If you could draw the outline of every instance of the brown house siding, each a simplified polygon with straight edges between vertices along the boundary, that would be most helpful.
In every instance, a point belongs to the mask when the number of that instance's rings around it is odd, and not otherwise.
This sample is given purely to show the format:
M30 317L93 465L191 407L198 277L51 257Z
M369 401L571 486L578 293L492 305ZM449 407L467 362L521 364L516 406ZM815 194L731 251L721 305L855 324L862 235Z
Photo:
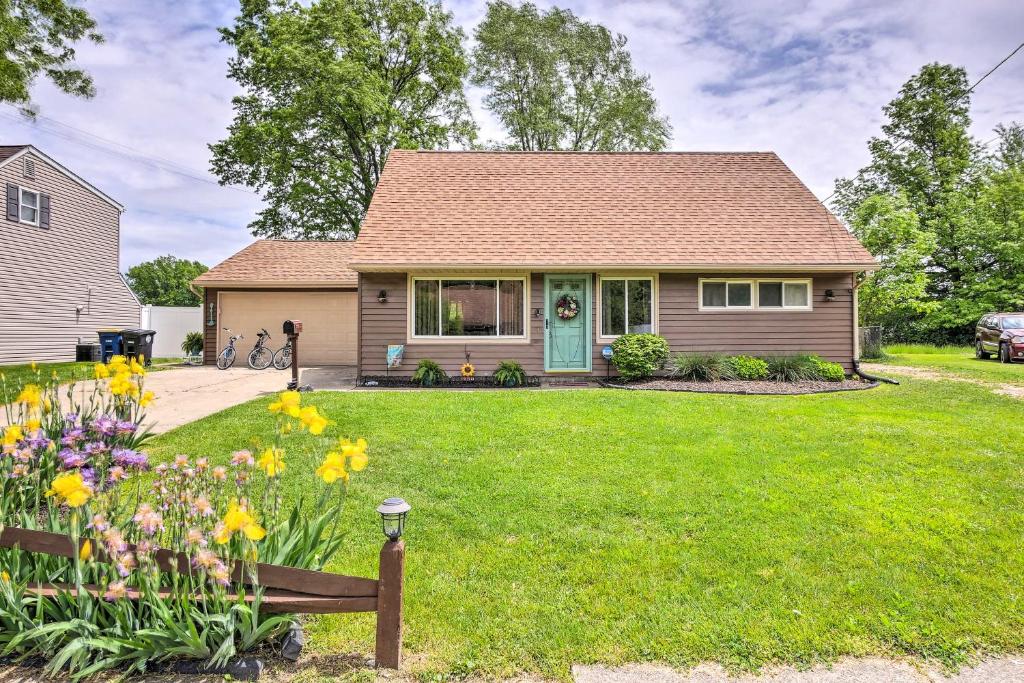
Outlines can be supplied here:
M141 306L119 275L119 210L40 157L28 152L36 167L33 179L24 177L23 157L11 161L0 169L0 192L4 192L7 182L50 196L50 223L48 229L0 218L0 364L21 363L33 361L74 361L76 342L98 343L96 329L106 327L139 327Z
M207 365L211 365L215 364L218 353L217 343L219 319L219 311L216 310L218 289L210 288L204 288L203 316L203 331L204 343L203 362ZM212 326L210 323L210 305L214 306L215 313Z
M779 277L813 279L812 310L796 312L770 311L700 311L698 307L698 275L662 273L658 278L658 332L668 339L673 352L710 351L732 354L778 355L808 352L842 364L850 372L854 349L852 294L853 278L852 274L787 274ZM363 273L360 277L360 373L364 375L385 374L386 347L390 344L406 344L402 367L392 373L408 376L423 357L435 360L449 373L458 372L468 350L471 361L481 374L489 374L499 360L514 359L521 363L528 374L539 375L544 373L543 317L533 318L533 308L543 308L544 273L531 273L529 310L530 337L529 343L491 343L472 341L465 343L407 343L407 274ZM592 375L603 375L607 368L600 351L607 342L593 338ZM596 295L592 299L592 318L596 332ZM377 301L379 290L387 290L387 303ZM835 301L825 301L825 291L832 289ZM716 274L712 277L749 277L742 274ZM593 286L596 294L597 281L595 275Z

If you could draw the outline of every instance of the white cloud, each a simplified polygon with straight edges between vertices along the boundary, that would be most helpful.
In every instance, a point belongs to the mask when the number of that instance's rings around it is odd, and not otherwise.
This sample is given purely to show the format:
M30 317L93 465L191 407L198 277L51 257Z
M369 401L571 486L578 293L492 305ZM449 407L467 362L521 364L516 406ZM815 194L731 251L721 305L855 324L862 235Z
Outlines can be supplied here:
M649 73L662 109L674 125L673 150L775 150L820 197L830 193L834 177L853 174L867 159L865 141L879 130L882 108L904 81L927 61L961 63L974 81L1020 42L1024 5L1016 0L977 2L938 0L924 5L913 0L771 0L714 2L694 0L576 0L556 3L628 36L637 68ZM245 227L261 205L253 193L211 185L207 144L220 139L231 119L230 99L238 90L225 74L230 51L221 41L215 27L230 24L238 2L203 0L148 2L107 0L88 3L108 41L103 46L82 45L79 61L94 75L98 90L95 100L75 100L40 82L35 95L43 115L178 165L207 180L190 179L132 158L130 151L82 138L77 131L1 118L3 143L33 142L126 205L122 234L122 268L164 253L216 263L251 241ZM987 141L996 122L1024 119L1024 52L986 81L973 97L974 135ZM445 2L469 36L483 15L485 3L474 0ZM500 127L481 109L481 91L468 92L484 139L500 138Z

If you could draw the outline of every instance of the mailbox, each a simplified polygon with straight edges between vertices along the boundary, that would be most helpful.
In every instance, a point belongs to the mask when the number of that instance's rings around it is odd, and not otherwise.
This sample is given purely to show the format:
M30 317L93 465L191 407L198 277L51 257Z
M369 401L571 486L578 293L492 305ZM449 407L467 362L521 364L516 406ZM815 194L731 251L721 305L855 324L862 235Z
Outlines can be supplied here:
M301 321L297 320L286 320L283 324L283 333L286 335L299 335L302 331L303 325Z

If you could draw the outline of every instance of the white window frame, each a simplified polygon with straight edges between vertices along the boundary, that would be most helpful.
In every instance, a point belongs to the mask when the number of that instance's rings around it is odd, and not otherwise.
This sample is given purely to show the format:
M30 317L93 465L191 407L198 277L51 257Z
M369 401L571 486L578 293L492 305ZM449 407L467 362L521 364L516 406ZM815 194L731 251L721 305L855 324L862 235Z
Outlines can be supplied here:
M698 282L698 311L722 311L726 312L737 311L792 312L805 312L813 310L813 279L807 278L700 278ZM751 288L751 306L728 306L728 288L727 290L725 306L705 306L703 302L703 288L705 283L727 283L738 283L749 284ZM759 301L759 287L761 283L781 283L783 286L782 305L761 307ZM785 306L785 284L804 284L807 288L807 306Z
M598 276L596 301L597 317L597 338L603 340L615 340L622 334L608 335L603 333L603 281L608 280L612 281L621 280L650 281L652 290L651 309L652 333L658 334L658 278L656 274L646 275L627 275L603 274ZM626 329L628 330L628 295L626 295L625 310Z
M530 275L478 274L446 273L439 275L410 275L408 279L407 334L407 342L451 343L465 345L469 343L528 343L531 323L530 310ZM419 281L435 281L439 282L438 329L442 329L440 298L440 282L445 280L475 281L520 281L523 285L523 335L499 335L489 336L467 335L458 336L448 335L415 335L415 284ZM496 325L500 330L500 308L497 304L500 286L495 289L496 303Z
M23 224L31 225L39 227L40 223L41 210L40 203L41 193L37 191L29 189L19 186L18 205L18 214L19 222ZM36 217L35 221L26 220L22 218L22 207L29 208L34 208ZM32 207L24 204L24 197L25 193L29 193L35 195L36 199L36 206Z

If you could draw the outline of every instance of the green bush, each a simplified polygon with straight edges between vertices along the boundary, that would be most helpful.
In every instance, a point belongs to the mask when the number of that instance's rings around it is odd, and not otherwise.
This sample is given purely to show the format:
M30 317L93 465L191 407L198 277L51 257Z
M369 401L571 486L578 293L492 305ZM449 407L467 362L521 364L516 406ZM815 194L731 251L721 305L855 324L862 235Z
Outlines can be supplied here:
M818 378L826 381L835 382L840 382L844 380L846 376L843 368L840 364L826 361L814 355L811 360L816 372Z
M435 361L428 359L423 359L419 363L415 372L412 377L413 381L425 387L433 386L447 379L448 375Z
M668 343L665 338L654 334L644 333L642 334L626 334L619 337L612 343L613 355L611 361L621 376L627 379L640 379L652 376L654 372L663 367L669 356L670 351Z
M496 384L509 387L518 386L525 384L526 375L524 370L519 362L512 360L504 360L499 363L493 375L493 379Z
M767 362L760 358L749 356L741 355L728 358L737 378L743 380L762 380L767 379L769 372Z
M779 356L766 359L768 368L768 379L775 381L786 382L813 380L818 378L818 371L812 357L805 354L797 355Z
M180 347L185 354L194 356L198 355L202 352L204 343L203 334L200 332L190 332L186 334L185 338Z
M674 356L670 364L670 376L675 378L696 381L709 381L732 380L737 378L737 373L727 357L721 354L709 353L704 354L682 353Z

